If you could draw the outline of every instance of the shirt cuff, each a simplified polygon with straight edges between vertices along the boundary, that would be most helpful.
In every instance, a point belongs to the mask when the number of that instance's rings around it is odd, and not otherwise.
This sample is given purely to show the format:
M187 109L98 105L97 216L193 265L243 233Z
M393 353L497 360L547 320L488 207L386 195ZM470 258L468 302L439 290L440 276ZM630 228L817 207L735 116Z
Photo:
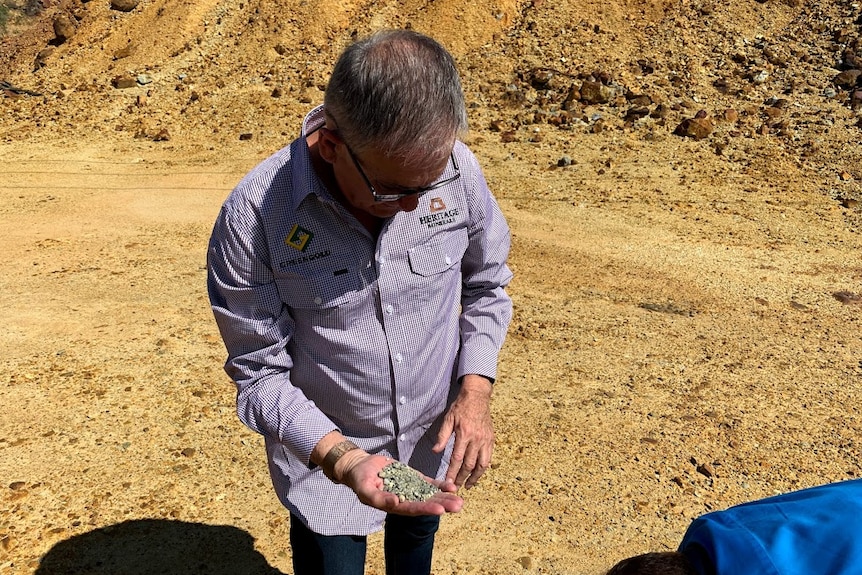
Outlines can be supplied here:
M489 347L485 346L478 348L462 349L459 357L458 374L459 380L466 375L473 374L479 375L488 378L493 384L497 376L497 366L499 355L499 351L494 347Z
M333 431L340 431L338 427L327 417L316 409L310 410L294 419L286 433L285 443L289 450L311 469L317 466L310 461L311 453L315 447L324 436Z

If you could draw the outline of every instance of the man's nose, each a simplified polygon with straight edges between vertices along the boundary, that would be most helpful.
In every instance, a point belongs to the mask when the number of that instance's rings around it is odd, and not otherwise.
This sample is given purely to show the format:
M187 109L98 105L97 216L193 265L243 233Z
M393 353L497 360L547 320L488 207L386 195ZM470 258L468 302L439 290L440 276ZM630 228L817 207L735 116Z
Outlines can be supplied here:
M419 201L420 197L416 195L412 195L398 200L398 205L403 211L408 212L415 210L418 206Z

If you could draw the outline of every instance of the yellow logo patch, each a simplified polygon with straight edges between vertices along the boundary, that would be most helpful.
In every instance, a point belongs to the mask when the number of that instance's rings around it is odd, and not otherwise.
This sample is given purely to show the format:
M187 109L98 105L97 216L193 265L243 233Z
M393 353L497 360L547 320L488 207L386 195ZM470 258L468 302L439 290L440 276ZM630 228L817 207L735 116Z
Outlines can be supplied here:
M303 253L313 238L313 233L296 224L292 229L289 235L285 239L285 244Z

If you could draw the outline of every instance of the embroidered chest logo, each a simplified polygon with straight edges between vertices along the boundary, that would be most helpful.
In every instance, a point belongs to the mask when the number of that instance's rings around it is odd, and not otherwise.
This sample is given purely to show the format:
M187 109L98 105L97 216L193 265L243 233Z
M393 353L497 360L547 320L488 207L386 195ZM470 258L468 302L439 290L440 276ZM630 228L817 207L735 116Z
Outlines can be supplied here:
M304 252L313 238L313 233L296 224L293 227L289 235L285 239L285 244L301 252Z
M446 206L442 198L436 197L438 198L432 198L430 202L430 212L435 213L441 211L446 210Z
M454 223L457 219L459 212L458 208L448 209L442 198L437 197L430 200L429 215L421 216L419 219L421 223L426 225L429 229Z

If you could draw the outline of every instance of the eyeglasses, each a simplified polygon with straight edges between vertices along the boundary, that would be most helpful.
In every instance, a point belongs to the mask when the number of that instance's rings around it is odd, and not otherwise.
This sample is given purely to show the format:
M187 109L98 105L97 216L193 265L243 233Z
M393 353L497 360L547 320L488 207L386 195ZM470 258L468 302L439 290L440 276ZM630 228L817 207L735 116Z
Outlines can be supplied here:
M397 193L391 194L378 194L376 190L364 171L361 165L349 146L345 143L348 153L361 176L362 176L372 195L375 202L386 202L397 201L414 196L418 197L428 192L442 187L459 179L461 175L453 152L450 156L455 173L453 176L443 179L425 187L407 188L399 187Z

